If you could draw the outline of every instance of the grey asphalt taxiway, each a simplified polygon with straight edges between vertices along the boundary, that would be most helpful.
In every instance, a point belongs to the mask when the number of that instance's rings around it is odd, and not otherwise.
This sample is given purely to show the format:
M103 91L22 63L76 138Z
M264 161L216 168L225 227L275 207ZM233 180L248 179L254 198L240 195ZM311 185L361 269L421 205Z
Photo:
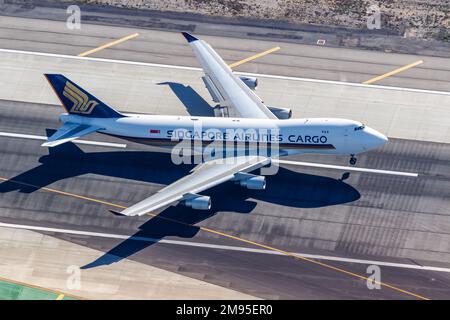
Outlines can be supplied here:
M110 206L45 191L47 187L126 206L145 197L186 174L192 165L174 166L169 155L148 152L143 146L129 144L127 150L69 144L48 150L39 146L39 141L4 137L0 146L2 175L11 179L0 184L1 202L1 222L6 223L110 233L155 239L156 242L113 239L49 232L50 235L100 250L105 253L84 266L89 269L120 262L124 257L263 298L385 298L392 299L415 298L390 289L368 290L365 282L339 272L286 256L164 243L156 241L172 239L235 247L253 247L247 244L200 230L201 226L289 251L329 255L351 258L443 267L450 266L450 217L448 213L450 182L450 147L446 144L394 139L384 148L360 156L359 162L366 167L380 167L391 170L407 169L420 173L418 178L317 169L285 166L277 175L268 177L268 188L264 191L243 190L228 182L207 192L213 199L212 212L199 212L180 206L170 208L155 218L143 217L133 220L109 214ZM58 126L56 119L60 107L0 101L0 131L44 135ZM382 281L429 298L446 298L450 293L450 273L381 266ZM366 276L367 264L332 261L331 265ZM335 163L345 165L345 158L314 157L314 161ZM98 141L121 142L95 134L91 139Z
M232 26L208 24L194 28L187 22L178 26L180 31L189 31L205 40L229 63L235 62L279 45L281 50L237 67L237 71L361 83L367 80L421 59L423 64L392 77L385 78L378 84L402 87L448 91L448 83L450 79L450 66L447 58L423 55L389 53L370 50L359 50L329 46L306 45L303 41L285 42L270 38L271 29L255 30L240 29ZM0 20L0 34L1 48L61 54L76 55L131 34L140 33L137 38L95 53L89 56L102 58L199 67L189 46L185 46L185 39L176 31L145 29L125 25L115 26L98 25L93 22L83 23L81 29L71 30L66 27L65 10L60 10L59 15L48 17L49 20L23 18L2 16ZM263 39L249 36L250 31L264 33Z

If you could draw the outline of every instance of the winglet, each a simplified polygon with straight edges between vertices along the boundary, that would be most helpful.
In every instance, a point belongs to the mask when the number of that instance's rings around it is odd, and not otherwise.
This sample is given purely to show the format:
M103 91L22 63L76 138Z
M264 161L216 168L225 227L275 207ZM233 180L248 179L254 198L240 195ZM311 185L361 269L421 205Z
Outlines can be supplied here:
M117 216L125 216L125 215L118 211L113 210L109 210L110 212Z
M186 32L182 32L182 34L186 39L188 42L189 43L194 42L192 41L196 41L199 39Z

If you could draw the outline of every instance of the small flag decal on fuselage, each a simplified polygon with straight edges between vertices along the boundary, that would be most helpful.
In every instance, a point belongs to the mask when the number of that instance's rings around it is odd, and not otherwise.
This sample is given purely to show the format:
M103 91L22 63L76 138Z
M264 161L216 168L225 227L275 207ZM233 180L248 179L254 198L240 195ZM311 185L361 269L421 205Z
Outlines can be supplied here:
M153 134L159 134L160 132L160 130L158 129L150 129L150 133Z

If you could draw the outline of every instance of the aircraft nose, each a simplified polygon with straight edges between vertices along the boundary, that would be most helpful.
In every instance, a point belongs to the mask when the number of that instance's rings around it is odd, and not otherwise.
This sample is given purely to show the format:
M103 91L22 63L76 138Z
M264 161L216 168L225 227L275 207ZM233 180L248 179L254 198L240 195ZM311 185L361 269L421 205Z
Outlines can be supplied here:
M368 149L377 148L382 146L388 142L388 138L386 136L379 132L374 129L366 127L366 131L369 137L368 136L368 141L367 145Z

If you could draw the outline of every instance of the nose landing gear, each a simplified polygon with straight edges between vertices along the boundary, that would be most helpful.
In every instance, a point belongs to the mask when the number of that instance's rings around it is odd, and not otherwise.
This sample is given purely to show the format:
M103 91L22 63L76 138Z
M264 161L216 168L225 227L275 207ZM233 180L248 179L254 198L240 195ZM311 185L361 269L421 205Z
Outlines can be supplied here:
M353 155L351 155L351 157L349 161L350 165L352 165L352 166L356 165L357 161L357 158Z

